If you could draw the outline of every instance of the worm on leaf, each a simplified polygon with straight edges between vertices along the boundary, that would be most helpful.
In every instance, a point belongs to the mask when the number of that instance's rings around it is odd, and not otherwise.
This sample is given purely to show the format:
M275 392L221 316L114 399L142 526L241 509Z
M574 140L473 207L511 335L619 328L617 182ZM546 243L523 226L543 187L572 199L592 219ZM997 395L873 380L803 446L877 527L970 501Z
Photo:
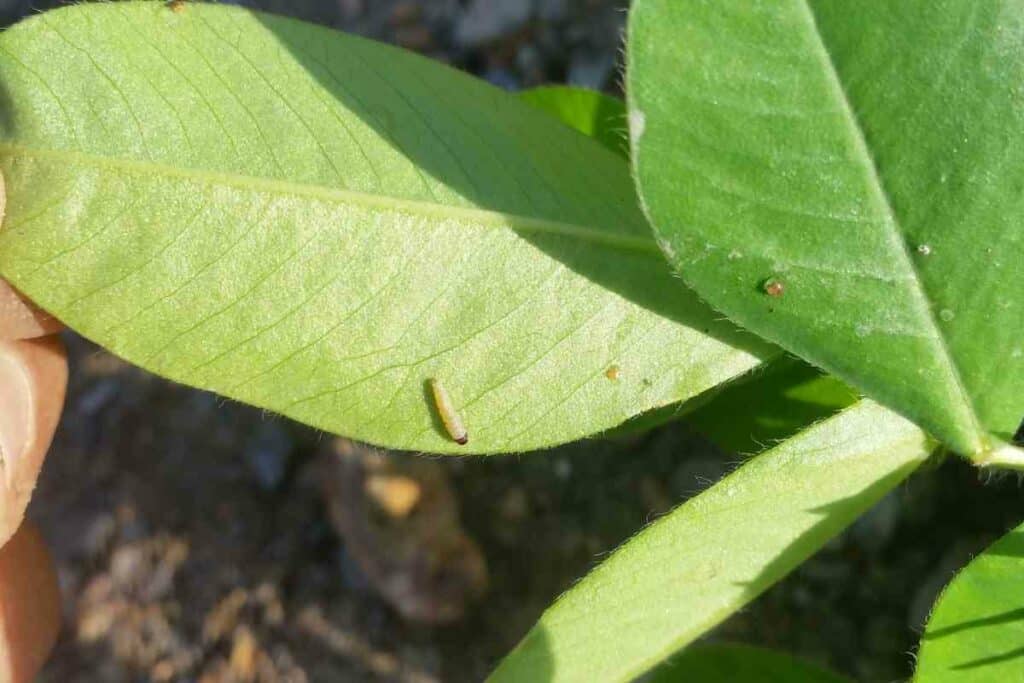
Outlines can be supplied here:
M437 411L450 437L458 444L465 445L468 441L468 433L461 418L456 411L447 391L438 379L434 378L429 380Z

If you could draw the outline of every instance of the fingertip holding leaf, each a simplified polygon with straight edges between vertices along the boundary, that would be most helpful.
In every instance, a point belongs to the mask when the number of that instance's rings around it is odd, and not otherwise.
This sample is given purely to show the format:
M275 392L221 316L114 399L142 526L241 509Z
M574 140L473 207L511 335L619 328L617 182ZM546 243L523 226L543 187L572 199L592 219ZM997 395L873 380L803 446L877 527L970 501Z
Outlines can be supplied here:
M18 352L19 346L11 344L3 344L0 348L0 484L5 492L10 490L16 485L16 472L21 469L22 460L29 446L35 439L36 422L33 397L35 393L22 358Z
M1024 147L1005 143L1024 136L1024 112L1017 99L1024 82L1023 6L1017 3L950 0L937 9L930 0L866 3L789 0L755 5L667 0L636 0L630 11L627 80L635 175L644 207L670 260L690 286L731 319L833 374L927 428L950 447L979 461L1017 458L1002 445L1024 415L1024 353L1019 353L1024 307L1018 284L1024 280L1024 223L1018 220L1024 172ZM768 272L779 273L787 291L784 307L769 308L749 287Z
M42 340L14 341L0 341L0 476L0 546L21 526L31 495L61 414L67 382L67 363L62 345L58 338L50 337Z
M395 448L451 453L524 451L582 438L654 408L686 400L773 357L779 351L723 322L672 276L639 209L627 166L621 158L510 95L465 74L394 48L322 28L225 5L190 3L182 21L159 2L90 3L46 12L0 33L0 80L9 112L0 134L0 164L9 184L8 218L0 236L0 274L75 330L133 363L177 381L217 392L362 441ZM474 436L464 449L436 427L433 402L423 400L422 382L443 376ZM615 386L602 375L611 359L632 370Z

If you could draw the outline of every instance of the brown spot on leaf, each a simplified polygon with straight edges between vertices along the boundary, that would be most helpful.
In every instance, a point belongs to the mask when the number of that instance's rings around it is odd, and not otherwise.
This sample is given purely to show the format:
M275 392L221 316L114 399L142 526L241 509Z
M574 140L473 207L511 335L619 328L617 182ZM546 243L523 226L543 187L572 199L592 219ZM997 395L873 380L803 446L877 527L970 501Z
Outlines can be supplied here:
M769 296L776 298L781 297L785 291L785 286L781 281L774 278L770 278L763 283L763 292Z

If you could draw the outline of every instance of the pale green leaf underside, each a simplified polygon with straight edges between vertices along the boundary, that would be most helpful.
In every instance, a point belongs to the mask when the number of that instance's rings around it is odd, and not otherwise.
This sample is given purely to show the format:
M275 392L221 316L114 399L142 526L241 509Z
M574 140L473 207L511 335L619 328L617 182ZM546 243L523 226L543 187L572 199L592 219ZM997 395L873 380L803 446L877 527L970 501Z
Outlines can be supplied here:
M631 14L628 81L635 163L642 199L670 257L685 278L706 300L741 324L822 367L924 426L955 449L984 461L1009 441L1024 414L1024 220L1024 56L1024 5L1014 0L907 0L896 2L849 2L845 0L787 0L757 3L724 3L707 0L637 0ZM778 298L766 296L761 287L768 277L783 281L786 293Z
M915 683L959 683L1018 682L1024 680L1024 592L1021 588L1024 571L1024 525L1009 533L971 562L947 587L935 606L922 640L915 677Z
M933 444L919 428L876 404L864 400L750 461L724 480L657 521L628 542L555 603L491 677L493 681L629 681L722 621L793 569L902 480L926 458Z
M729 328L672 277L639 212L625 163L594 142L489 85L403 51L310 25L225 6L188 4L180 14L157 2L85 5L47 12L0 35L0 82L3 110L0 162L8 188L7 216L0 234L0 274L74 329L134 363L166 377L270 409L329 431L396 448L468 452L523 450L578 438L605 429L645 410L689 398L752 367L776 351ZM424 384L431 377L442 379L470 432L470 446L459 450L443 432ZM618 382L604 376L612 363L620 367Z
M782 652L739 644L712 644L688 648L654 671L643 683L849 683L849 679Z

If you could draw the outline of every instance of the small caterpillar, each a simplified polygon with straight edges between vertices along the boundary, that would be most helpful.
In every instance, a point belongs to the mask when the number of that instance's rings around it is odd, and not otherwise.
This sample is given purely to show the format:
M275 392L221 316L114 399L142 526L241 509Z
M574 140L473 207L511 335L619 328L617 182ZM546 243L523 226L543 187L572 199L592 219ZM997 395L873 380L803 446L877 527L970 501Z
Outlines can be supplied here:
M468 433L460 417L454 407L447 391L437 378L431 378L429 382L433 395L437 411L450 437L460 445L465 445L468 441Z

